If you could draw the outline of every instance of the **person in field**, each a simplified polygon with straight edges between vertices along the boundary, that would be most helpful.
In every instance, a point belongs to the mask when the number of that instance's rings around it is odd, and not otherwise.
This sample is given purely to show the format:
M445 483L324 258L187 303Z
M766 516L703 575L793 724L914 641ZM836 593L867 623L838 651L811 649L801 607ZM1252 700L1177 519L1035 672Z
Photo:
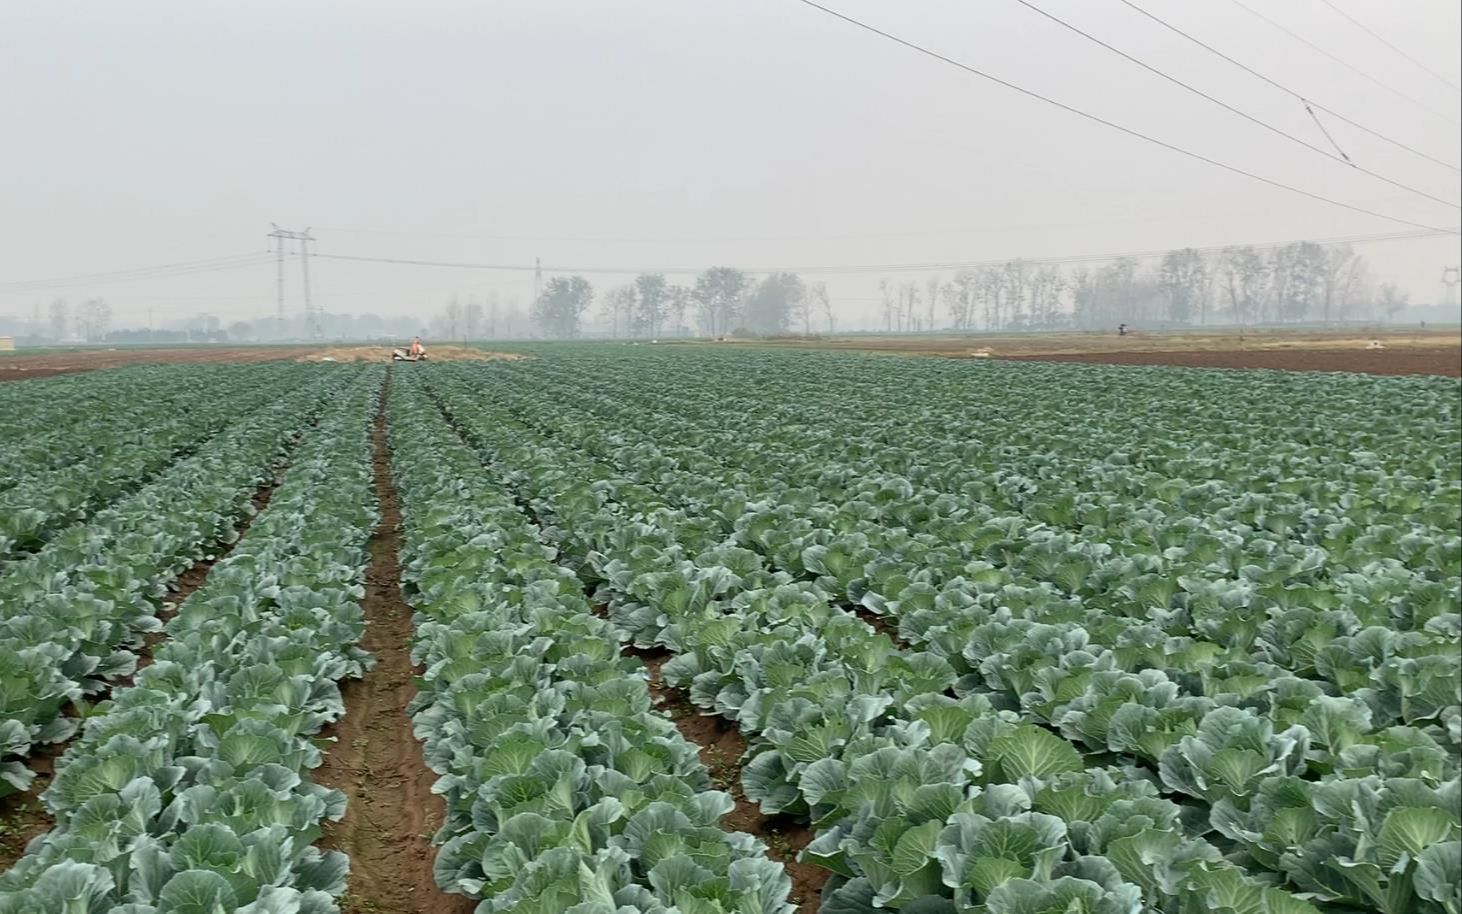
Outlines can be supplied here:
M418 358L425 352L419 336L414 338L409 350L410 356L413 358Z

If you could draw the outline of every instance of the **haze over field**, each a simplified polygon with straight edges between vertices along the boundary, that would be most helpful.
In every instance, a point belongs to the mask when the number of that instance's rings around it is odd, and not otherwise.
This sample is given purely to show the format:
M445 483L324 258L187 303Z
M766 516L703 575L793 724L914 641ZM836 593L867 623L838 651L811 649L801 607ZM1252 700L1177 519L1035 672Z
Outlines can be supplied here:
M601 292L643 270L716 266L793 270L826 283L842 326L882 326L879 281L924 283L929 273L816 273L805 268L1044 257L1403 232L1408 226L1295 195L1175 154L976 78L793 0L470 3L466 2L218 5L145 0L124 4L6 4L0 8L0 49L10 90L0 95L8 183L0 230L0 315L24 320L55 298L105 297L117 327L210 312L226 323L274 314L274 265L263 257L204 272L82 281L74 276L265 251L270 222L316 233L319 254L518 265L626 269L630 275L585 274ZM1270 133L1104 50L1014 0L934 0L917 4L829 0L835 10L1094 114L1279 181L1423 226L1454 227L1459 210L1384 183ZM1201 4L1133 1L1281 83L1394 139L1455 165L1459 157L1457 118L1462 12L1446 0L1298 0L1261 6L1265 14L1399 93L1392 93L1224 0ZM1298 102L1148 20L1118 0L1033 0L1035 5L1259 118L1327 149L1331 146ZM312 260L316 297L327 312L426 313L453 297L527 305L534 290L531 272L489 272L325 259ZM1457 235L1359 245L1375 280L1394 280L1418 303L1441 298L1441 269L1459 262ZM1324 126L1354 163L1452 203L1462 195L1457 175L1324 116ZM1338 7L1443 77L1431 76L1334 11ZM293 267L288 307L301 306Z

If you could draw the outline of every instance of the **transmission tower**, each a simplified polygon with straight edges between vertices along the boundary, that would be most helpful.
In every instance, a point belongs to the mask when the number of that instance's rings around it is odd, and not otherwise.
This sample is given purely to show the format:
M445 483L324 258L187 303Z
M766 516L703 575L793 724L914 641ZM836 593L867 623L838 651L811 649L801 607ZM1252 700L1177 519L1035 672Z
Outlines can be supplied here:
M304 231L293 231L280 228L277 224L271 223L273 231L266 236L271 239L271 247L276 256L276 290L277 294L276 337L282 339L285 316L284 296L285 276L284 262L290 242L298 242L302 268L302 287L305 313L309 334L312 339L320 339L323 335L322 314L312 303L309 271L310 247L315 241L308 226Z
M1462 272L1458 267L1448 267L1443 269L1442 282L1444 289L1444 299L1443 304L1447 306L1454 306L1458 304L1457 293L1459 282L1459 276Z

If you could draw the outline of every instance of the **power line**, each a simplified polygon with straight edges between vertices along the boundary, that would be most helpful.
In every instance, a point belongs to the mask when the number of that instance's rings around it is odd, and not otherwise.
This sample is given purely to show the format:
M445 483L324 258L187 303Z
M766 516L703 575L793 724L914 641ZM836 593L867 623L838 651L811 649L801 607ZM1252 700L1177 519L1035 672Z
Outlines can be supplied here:
M847 275L877 273L929 272L992 266L1018 259L1034 264L1063 264L1109 261L1127 257L1140 259L1165 254L1170 248L1119 252L1090 253L1067 256L891 264L870 264L835 266L769 266L746 268L744 272L756 274L787 272L811 275ZM540 267L536 264L479 263L323 253L314 253L314 257L339 261L509 272L536 272ZM1318 245L1360 244L1419 239L1455 234L1462 228L1448 228L1348 235L1316 239L1311 242ZM697 275L706 267L623 267L549 266L541 268L548 273L599 275L636 275L644 273L674 275ZM1297 243L1294 240L1200 246L1193 248L1204 253L1217 252L1229 247L1251 247L1257 249L1274 249Z
M309 262L312 255L310 247L317 240L311 235L309 227L302 231L283 230L277 224L271 223L273 231L266 236L271 239L276 259L276 284L277 304L275 324L276 334L282 337L285 318L284 293L284 259L287 253L288 241L299 242L299 255L301 259L302 283L304 310L309 331L313 338L318 339L323 336L322 311L312 303Z
M64 282L97 278L106 278L134 274L210 265L260 256L258 251L239 254L227 255L197 260L117 270L22 281L5 281L0 286L27 285L41 283Z
M1431 229L1435 227L1360 207L1293 186L1223 162L1143 133L1053 99L980 70L851 17L809 0L796 1L915 51L1002 86L1125 134L1149 142L1185 156L1268 185L1335 206L1416 228Z
M1380 35L1376 32L1343 10L1330 0L1321 0L1324 5L1369 35L1374 39L1405 59L1455 92L1462 92L1459 87Z
M1252 76L1289 95L1308 107L1313 107L1369 135L1421 158L1456 172L1462 172L1461 168L1416 149L1339 113L1282 84L1152 13L1130 0L1117 0L1125 5L1158 24L1248 73Z
M41 291L52 288L63 288L83 285L170 278L254 266L268 262L270 255L259 253L246 254L126 270L0 283L0 291L15 292Z
M1232 3L1262 21L1292 37L1324 56L1390 93L1409 102L1420 109L1454 126L1462 126L1462 122L1457 121L1399 90L1392 87L1316 44L1305 37L1238 0L1231 0Z
M1036 5L1028 0L1014 0L1019 4L1166 80L1187 90L1267 130L1332 160L1341 162L1360 172L1398 188L1454 208L1462 209L1462 205L1456 204L1354 163L1341 151L1337 155L1233 106L1198 88L1116 47Z

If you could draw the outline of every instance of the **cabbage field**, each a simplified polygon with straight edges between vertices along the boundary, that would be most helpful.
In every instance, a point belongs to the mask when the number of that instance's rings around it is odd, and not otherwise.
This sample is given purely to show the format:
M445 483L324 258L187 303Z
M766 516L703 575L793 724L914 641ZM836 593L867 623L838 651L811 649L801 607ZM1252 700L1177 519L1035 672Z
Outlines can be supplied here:
M792 914L1139 914L1462 914L1462 411L1456 379L945 360L711 347L545 346L529 360L369 366L295 363L135 367L0 385L0 828L29 799L45 818L0 865L0 914Z

